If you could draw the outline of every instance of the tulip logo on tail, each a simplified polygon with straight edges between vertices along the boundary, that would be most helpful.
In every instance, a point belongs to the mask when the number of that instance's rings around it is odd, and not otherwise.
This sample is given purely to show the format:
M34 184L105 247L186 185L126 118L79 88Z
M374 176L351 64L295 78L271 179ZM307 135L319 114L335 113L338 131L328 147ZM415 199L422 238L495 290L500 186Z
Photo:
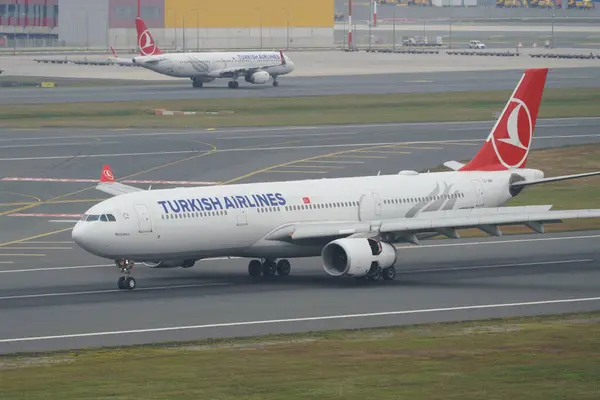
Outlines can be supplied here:
M148 56L162 54L155 42L149 30L146 25L142 19L138 17L136 20L136 28L138 35L138 45L140 52L142 56Z
M465 171L492 171L525 168L526 163L532 142L537 116L543 93L548 69L530 69L525 71L515 90L508 100L502 113L482 147L472 160L460 170Z
M504 121L500 121L500 126L506 129L498 129L492 136L492 143L495 153L502 165L508 169L519 168L526 160L529 152L533 134L533 122L528 108L525 102L513 97L510 101L507 109L503 116Z
M156 45L153 40L148 30L147 29L141 33L139 37L138 45L143 56L144 55L153 55L156 50Z
M114 175L109 165L107 164L108 165L104 165L102 171L100 181L103 182L114 182L115 180Z

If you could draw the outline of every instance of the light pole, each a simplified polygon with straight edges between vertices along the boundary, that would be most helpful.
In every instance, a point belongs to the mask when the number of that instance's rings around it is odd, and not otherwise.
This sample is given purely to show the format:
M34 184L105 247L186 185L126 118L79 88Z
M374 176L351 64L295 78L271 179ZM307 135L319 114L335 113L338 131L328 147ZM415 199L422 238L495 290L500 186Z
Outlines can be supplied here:
M183 50L185 53L186 49L186 36L185 19L183 14L182 16L182 34Z
M554 48L554 33L555 15L555 11L554 2L552 2L553 13L552 16L552 25L551 42L551 48Z
M199 22L199 10L197 9L195 9L196 13L196 34L197 52L199 52L199 31L200 27Z
M262 51L263 45L263 22L262 17L263 19L262 13L262 9L259 9L260 21L260 48Z

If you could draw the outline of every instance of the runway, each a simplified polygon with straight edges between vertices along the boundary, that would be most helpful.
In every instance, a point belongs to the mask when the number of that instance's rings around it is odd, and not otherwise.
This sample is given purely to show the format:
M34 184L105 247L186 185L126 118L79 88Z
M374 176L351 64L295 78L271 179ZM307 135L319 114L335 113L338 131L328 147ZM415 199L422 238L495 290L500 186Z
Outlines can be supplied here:
M11 89L6 96L0 97L0 104L11 105L20 104L102 102L148 100L168 100L214 98L287 97L359 94L415 93L455 91L512 90L523 72L522 68L513 70L403 73L363 75L327 76L303 77L280 77L280 86L241 84L240 88L235 90L228 89L224 79L209 83L200 89L193 88L189 80L185 79L168 84L155 85L150 82L145 86L55 88L50 90L43 88L33 88ZM577 68L556 68L549 73L546 88L600 87L600 69L595 67L579 67Z
M71 240L68 231L80 214L106 195L92 189L93 182L67 181L71 179L96 180L104 163L109 163L118 178L151 181L193 181L207 184L317 178L397 172L402 169L427 169L447 160L471 158L493 125L492 121L471 123L432 123L232 129L193 131L93 130L0 130L0 223L3 227L0 238L0 353L72 348L337 328L345 328L598 309L598 232L593 232L430 242L418 248L399 243L399 275L395 281L358 285L353 280L329 278L322 269L318 259L292 260L292 276L253 283L247 276L245 259L203 261L190 269L156 270L140 267L134 270L139 289L131 293L116 290L117 270L111 262L83 253ZM598 118L538 120L533 148L599 142ZM152 183L153 188L182 185ZM34 178L52 181L23 181Z

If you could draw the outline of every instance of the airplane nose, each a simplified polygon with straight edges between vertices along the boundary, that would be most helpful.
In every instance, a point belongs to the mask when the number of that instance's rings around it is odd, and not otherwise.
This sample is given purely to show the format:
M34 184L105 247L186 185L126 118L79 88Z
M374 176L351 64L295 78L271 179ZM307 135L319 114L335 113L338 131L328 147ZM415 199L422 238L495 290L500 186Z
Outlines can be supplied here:
M73 240L78 246L87 251L91 250L91 243L89 232L89 227L85 226L79 221L74 227L71 235Z

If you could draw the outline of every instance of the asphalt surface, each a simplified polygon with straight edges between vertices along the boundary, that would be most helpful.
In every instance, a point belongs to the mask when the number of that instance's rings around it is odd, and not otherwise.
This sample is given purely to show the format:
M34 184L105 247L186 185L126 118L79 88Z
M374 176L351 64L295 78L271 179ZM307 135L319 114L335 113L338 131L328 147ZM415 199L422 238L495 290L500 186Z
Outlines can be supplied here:
M395 281L358 284L352 280L331 278L322 269L318 258L292 260L292 276L254 282L246 274L246 259L203 261L191 269L158 270L139 267L133 270L139 285L134 293L116 290L118 271L111 262L82 252L69 238L72 221L106 195L93 190L91 182L27 182L6 180L12 178L97 179L103 164L108 162L117 176L140 180L188 180L208 182L245 182L392 173L405 169L427 169L447 160L469 158L476 152L492 125L491 121L472 123L384 124L361 126L231 129L171 132L132 130L95 131L77 130L0 130L0 225L6 227L0 233L0 353L86 347L337 328L348 328L598 309L598 232L538 235L471 240L430 242L418 249L400 244L398 269L402 271ZM598 118L538 120L533 148L599 142ZM37 198L52 203L29 206Z
M524 72L521 68L516 70L404 73L342 76L298 77L281 77L279 88L268 85L253 85L242 82L239 89L227 89L226 80L219 80L207 84L202 89L192 88L190 80L186 79L169 84L154 85L149 82L147 86L125 87L108 86L104 87L55 88L50 90L42 88L26 88L5 90L5 95L0 96L0 105L48 103L66 103L128 101L159 99L165 100L212 98L285 97L351 94L421 93L428 92L496 90L511 90ZM600 87L600 67L583 68L556 68L549 73L546 88L588 87ZM591 59L592 65L596 65L596 61Z

